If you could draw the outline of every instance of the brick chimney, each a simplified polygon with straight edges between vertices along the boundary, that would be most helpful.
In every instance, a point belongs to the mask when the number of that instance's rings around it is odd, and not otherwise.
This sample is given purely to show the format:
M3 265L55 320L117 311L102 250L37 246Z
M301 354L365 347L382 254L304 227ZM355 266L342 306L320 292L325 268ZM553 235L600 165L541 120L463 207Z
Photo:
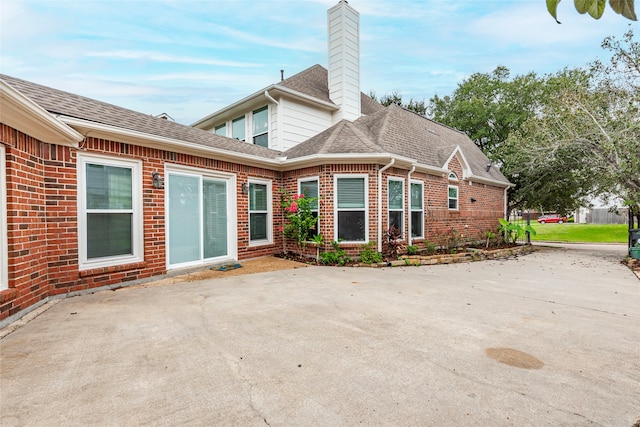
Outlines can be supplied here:
M333 120L334 124L344 118L352 122L361 116L360 81L359 29L359 13L349 5L346 0L340 0L337 5L328 10L328 76L329 94L332 101L340 106L340 110L334 114Z

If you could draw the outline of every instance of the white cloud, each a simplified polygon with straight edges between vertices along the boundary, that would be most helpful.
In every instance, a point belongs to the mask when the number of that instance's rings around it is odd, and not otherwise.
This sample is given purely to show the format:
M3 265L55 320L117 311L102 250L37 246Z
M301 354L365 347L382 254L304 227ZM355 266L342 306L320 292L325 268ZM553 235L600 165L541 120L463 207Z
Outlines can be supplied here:
M210 59L198 57L188 57L164 54L148 51L120 50L110 51L88 52L84 56L112 59L133 60L145 60L157 62L176 63L200 65L210 65L224 67L258 67L262 65L258 63L221 60Z

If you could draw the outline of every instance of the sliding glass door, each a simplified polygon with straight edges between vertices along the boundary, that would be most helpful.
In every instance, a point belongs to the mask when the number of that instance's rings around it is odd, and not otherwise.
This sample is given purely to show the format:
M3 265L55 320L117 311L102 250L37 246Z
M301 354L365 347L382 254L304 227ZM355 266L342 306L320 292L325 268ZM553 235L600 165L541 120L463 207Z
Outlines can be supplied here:
M231 178L218 178L183 172L169 172L167 175L168 215L168 264L170 268L192 265L212 260L228 258L230 254L230 232L229 228L230 206L228 197Z

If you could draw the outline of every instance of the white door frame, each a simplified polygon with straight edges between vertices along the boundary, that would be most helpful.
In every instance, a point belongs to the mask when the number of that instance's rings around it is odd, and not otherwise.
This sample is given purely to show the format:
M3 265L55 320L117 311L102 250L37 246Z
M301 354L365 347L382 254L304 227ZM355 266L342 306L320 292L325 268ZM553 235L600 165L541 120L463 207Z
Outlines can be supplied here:
M237 179L235 174L173 164L165 164L164 174L165 178L165 246L166 267L168 270L206 264L214 261L237 260L237 229L236 222L237 215L236 182ZM201 183L203 178L217 179L226 181L227 187L227 256L213 259L201 259L196 261L170 265L169 250L170 252L170 242L169 229L170 219L169 200L168 193L170 184L169 175L171 173L195 176L200 177Z

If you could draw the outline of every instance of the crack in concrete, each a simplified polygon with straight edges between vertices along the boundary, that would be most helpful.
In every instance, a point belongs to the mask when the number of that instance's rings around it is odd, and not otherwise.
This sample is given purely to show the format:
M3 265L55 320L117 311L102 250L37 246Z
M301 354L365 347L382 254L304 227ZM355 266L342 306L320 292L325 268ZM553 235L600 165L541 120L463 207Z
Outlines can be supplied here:
M571 304L558 302L551 300L547 300L542 298L538 298L519 295L506 292L501 292L501 294L507 295L523 299L536 301L568 307L575 308L607 314L616 316L632 318L636 318L640 319L639 317L633 315L629 315L625 313L618 313L594 308ZM480 288L481 287L472 286L473 289L486 292L492 292L491 290Z

